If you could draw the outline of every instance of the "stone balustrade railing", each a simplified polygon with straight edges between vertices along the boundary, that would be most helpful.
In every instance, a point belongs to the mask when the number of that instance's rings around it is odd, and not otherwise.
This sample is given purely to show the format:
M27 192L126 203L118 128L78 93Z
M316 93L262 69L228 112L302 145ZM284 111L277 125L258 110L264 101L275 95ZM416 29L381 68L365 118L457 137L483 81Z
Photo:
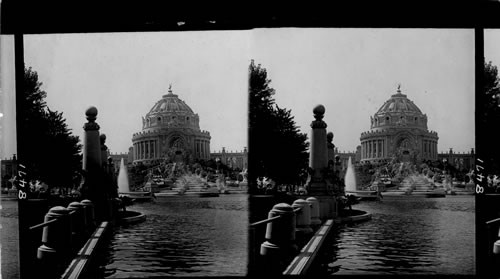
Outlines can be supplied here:
M260 251L259 256L262 260L258 261L264 264L258 268L268 271L271 274L281 274L298 253L300 248L306 244L316 230L321 226L319 202L315 197L310 197L306 199L297 199L292 204L282 203L275 204L268 214L268 219L263 220L250 224L250 230L251 238L255 239L255 229L260 226L267 225L265 235L265 241L260 244ZM257 245L260 243L253 243Z
M40 234L39 230L43 228L41 239L41 243L36 250L36 258L32 261L39 270L39 274L41 278L55 278L60 276L69 263L84 245L92 234L96 228L96 219L94 211L94 205L92 201L86 199L79 202L71 202L67 207L57 206L50 208L46 214L43 223L29 227L29 230L34 240ZM32 243L36 245L37 241Z

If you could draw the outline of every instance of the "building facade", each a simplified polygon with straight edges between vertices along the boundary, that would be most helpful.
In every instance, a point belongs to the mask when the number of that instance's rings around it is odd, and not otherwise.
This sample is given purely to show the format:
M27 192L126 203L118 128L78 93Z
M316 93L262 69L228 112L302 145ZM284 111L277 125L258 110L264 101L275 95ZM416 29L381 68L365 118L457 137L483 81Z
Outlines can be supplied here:
M389 162L393 157L400 161L418 163L427 160L434 161L438 159L438 133L427 129L427 116L404 94L402 94L399 86L396 93L390 97L371 118L371 130L361 134L360 162L363 164L368 163L384 163Z
M241 170L244 170L248 168L248 154L246 146L243 151L239 152L232 152L234 151L227 152L223 146L222 151L218 152L211 153L211 159L217 160L218 159L223 163L229 167L233 169L237 168Z
M128 153L110 153L109 156L112 160L114 171L116 173L118 173L120 168L121 161L123 158L125 167L129 167L130 162L134 161L133 160L131 157L133 151L131 149L133 149L132 146L129 150L131 151Z
M142 131L134 134L132 138L133 145L132 152L133 164L142 163L148 165L161 161L166 161L191 163L197 160L210 160L210 132L201 130L199 126L199 116L193 112L191 108L175 94L174 95L170 87L168 93L161 98L142 119Z
M17 159L15 153L12 158L0 160L0 166L1 164L0 173L0 183L2 188L11 188L13 185L9 180L14 177L18 175L17 170L18 172L18 164Z
M452 165L458 170L471 170L475 169L475 152L473 147L470 152L458 153L460 152L453 152L453 148L450 148L449 152L439 153L438 156L438 160L442 162L448 162L448 164Z

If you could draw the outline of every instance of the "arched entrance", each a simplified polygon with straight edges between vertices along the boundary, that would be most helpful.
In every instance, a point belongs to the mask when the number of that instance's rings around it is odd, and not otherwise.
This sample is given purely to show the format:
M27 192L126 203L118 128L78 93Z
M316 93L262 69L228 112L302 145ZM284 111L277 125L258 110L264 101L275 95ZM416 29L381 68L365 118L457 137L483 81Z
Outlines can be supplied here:
M397 156L400 162L416 163L414 159L415 155L415 147L414 142L411 137L407 136L401 136L397 142Z
M176 163L186 163L186 154L185 143L184 138L178 135L175 135L170 138L169 143L168 157L171 158L172 161Z
M402 150L401 155L401 162L410 162L411 160L410 151L408 150Z

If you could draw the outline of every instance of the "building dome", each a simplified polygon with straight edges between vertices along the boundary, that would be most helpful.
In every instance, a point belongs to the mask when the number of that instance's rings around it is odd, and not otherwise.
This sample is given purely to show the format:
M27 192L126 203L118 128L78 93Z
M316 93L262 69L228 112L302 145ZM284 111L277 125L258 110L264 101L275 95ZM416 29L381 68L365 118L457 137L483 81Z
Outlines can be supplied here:
M171 113L194 114L192 110L185 102L178 98L178 95L172 93L172 89L169 89L169 93L162 96L162 99L157 102L151 109L148 114Z
M180 127L199 131L199 116L193 112L193 111L183 100L179 99L178 95L174 95L170 86L168 94L162 96L162 98L158 101L153 106L143 119L143 131L151 131L166 128Z
M167 94L162 96L160 100L156 102L150 110L142 119L142 131L134 134L132 138L134 163L153 164L164 160L176 162L182 162L187 163L197 159L209 160L210 156L210 132L200 130L199 121L199 116L182 100L177 95L173 93L170 86Z
M371 123L370 131L361 133L361 162L368 162L375 163L386 162L395 158L404 161L419 162L422 160L437 160L437 147L438 137L436 132L429 131L427 127L427 117L406 95L401 93L400 87L398 87L397 93L392 95L379 109L374 115L370 117Z
M421 111L412 101L407 98L407 95L401 93L401 89L398 89L397 94L392 95L390 99L385 102L376 113L376 115L382 114L382 115L395 113L399 114L418 115L418 116L423 115Z
M407 98L407 95L401 93L400 89L398 86L397 93L392 95L378 110L371 119L371 129L380 129L397 126L406 126L424 130L427 130L427 117L411 100Z

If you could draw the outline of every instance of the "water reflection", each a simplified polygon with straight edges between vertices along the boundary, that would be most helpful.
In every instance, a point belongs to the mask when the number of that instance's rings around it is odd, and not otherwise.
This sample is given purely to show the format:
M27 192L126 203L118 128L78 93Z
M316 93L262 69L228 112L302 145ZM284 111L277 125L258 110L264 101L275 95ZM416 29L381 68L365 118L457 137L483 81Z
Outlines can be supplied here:
M328 273L345 274L475 274L474 197L450 197L438 199L412 199L400 198L391 200L387 199L382 202L367 202L359 205L355 208L371 212L373 217L371 221L350 226L342 226L335 235L334 243L329 253Z
M111 244L106 254L108 261L104 271L106 277L141 277L170 275L219 276L228 276L233 275L242 276L246 275L247 257L247 230L248 226L247 201L247 195L225 195L220 197L208 198L172 198L160 200L153 204L149 203L135 205L129 209L146 213L148 217L146 222L119 228L112 239Z

